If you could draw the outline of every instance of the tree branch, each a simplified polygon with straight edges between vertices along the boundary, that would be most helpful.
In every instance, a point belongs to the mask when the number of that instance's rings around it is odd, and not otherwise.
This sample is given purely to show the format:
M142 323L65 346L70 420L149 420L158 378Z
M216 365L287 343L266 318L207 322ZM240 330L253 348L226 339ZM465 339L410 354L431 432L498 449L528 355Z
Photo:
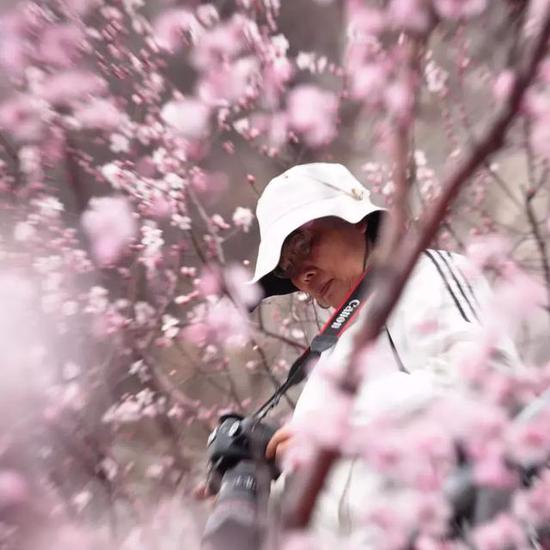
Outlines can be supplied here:
M525 91L536 73L536 68L545 51L550 32L550 3L546 3L540 31L517 68L515 82L507 103L482 135L478 143L446 179L442 193L431 210L426 213L419 234L407 234L395 249L391 247L391 238L382 241L380 251L375 259L372 272L377 291L370 298L363 324L354 340L351 360L340 385L341 390L352 396L356 393L360 383L355 366L365 345L376 339L398 299L405 284L421 252L430 244L450 205L464 184L481 165L486 158L502 146L506 132L518 111ZM303 528L308 525L318 495L333 464L340 454L336 449L320 448L309 467L298 472L283 512L283 523L286 528ZM393 230L385 232L390 238L393 234ZM395 223L389 217L387 223Z

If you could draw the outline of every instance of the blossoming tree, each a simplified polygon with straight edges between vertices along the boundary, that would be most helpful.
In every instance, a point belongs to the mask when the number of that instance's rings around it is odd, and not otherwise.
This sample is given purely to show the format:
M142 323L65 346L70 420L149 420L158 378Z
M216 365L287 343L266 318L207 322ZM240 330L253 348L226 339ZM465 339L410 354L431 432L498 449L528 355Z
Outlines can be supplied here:
M304 480L288 506L291 527L305 528L325 474L336 457L335 445L361 456L398 490L384 491L366 513L365 522L378 526L381 548L542 548L548 539L550 478L543 468L550 451L548 399L541 399L549 383L547 331L550 308L550 265L548 257L549 57L550 1L459 0L317 1L237 0L233 2L110 0L23 1L6 3L0 17L0 64L4 76L0 89L0 317L2 385L0 395L0 544L10 548L98 546L128 549L198 547L204 510L189 498L204 469L203 444L219 415L229 409L247 413L281 382L291 360L306 347L325 314L300 295L277 308L269 304L249 318L246 308L258 300L258 290L247 287L256 195L271 175L294 164L314 159L343 161L396 210L395 224L384 227L377 269L390 274L357 345L356 364L388 315L421 249L432 243L463 252L495 282L495 301L476 356L465 362L463 376L471 393L427 408L419 417L387 421L368 436L340 429L320 447L316 426L304 426L304 437L314 448L313 477ZM507 491L506 505L451 538L447 526L454 510L444 482L466 461L478 487ZM521 372L496 373L485 366L495 336L515 330L525 367ZM334 412L349 405L355 389L334 384ZM294 395L281 402L277 415L289 414ZM289 544L312 544L305 530ZM421 319L426 331L435 320Z

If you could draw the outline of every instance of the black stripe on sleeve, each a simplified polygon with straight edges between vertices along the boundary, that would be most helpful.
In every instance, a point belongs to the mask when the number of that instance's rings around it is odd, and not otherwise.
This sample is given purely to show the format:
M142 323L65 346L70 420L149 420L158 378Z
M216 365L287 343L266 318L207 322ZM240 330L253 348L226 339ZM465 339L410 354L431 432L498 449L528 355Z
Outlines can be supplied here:
M446 266L453 279L464 300L468 305L475 318L479 321L479 318L475 309L471 301L467 295L464 287L459 281L451 265L452 264L454 265L452 258L447 258L443 255L441 251L434 251L441 259Z
M451 287L441 268L429 250L425 250L424 252L431 260L443 281L455 304L461 315L466 322L471 322L466 315L461 305Z
M479 311L481 307L476 295L468 279L464 274L464 273L459 266L454 260L451 253L447 251L446 253L458 273L461 277L469 291L473 300L477 307L477 311Z
M409 372L405 367L398 352L393 339L391 335L387 326L387 325L384 327L387 334L389 340L390 346L394 355L394 357L399 368L399 370L404 372L409 373Z

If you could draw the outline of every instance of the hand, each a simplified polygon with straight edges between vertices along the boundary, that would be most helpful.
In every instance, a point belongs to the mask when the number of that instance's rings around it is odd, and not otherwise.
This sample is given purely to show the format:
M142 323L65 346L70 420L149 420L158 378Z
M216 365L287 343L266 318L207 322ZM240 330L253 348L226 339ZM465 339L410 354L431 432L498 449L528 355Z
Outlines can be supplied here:
M198 500L203 501L207 504L208 508L211 510L216 502L217 496L212 494L209 490L206 483L201 483L193 489L193 497Z
M265 455L268 460L274 459L280 464L291 440L293 436L293 434L288 425L277 430L267 445Z

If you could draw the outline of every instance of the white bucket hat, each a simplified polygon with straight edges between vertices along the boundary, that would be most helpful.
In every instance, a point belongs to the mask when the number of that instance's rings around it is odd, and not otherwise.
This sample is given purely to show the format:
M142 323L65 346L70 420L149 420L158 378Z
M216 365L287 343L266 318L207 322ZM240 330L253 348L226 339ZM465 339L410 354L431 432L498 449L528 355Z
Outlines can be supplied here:
M357 223L367 216L376 212L380 213L386 209L376 205L371 201L369 192L343 165L335 163L312 163L292 167L269 182L258 201L256 211L260 232L260 241L254 276L248 283L259 283L264 291L264 297L290 293L298 290L289 279L276 278L272 272L279 262L282 245L289 234L304 224L315 219L334 215L351 223ZM375 216L367 231L371 236L377 229L379 216Z

